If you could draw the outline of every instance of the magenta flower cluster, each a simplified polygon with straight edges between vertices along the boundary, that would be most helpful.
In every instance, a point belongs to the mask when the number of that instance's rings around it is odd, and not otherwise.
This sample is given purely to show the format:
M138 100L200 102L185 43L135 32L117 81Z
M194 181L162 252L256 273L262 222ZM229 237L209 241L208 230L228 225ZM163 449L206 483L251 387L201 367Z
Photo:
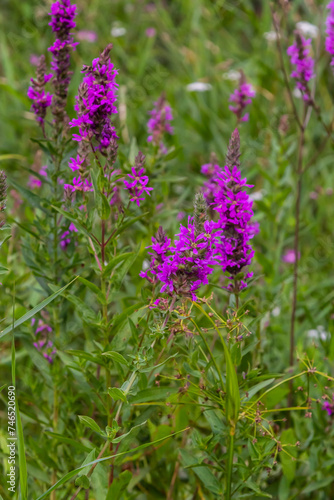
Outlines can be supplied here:
M332 58L331 62L331 66L334 66L334 1L331 1L327 6L327 7L330 11L328 16L326 20L326 33L327 37L326 38L325 45L326 51L330 54Z
M143 167L139 169L132 167L132 173L127 175L131 180L124 180L125 189L129 191L130 197L130 201L134 201L140 207L140 202L145 200L144 194L150 195L150 193L153 189L152 187L148 187L147 184L149 180L148 176L144 175L146 170Z
M44 87L47 83L52 77L52 73L46 75L42 75L42 82L40 83L32 78L31 79L32 84L29 88L27 94L28 98L32 100L32 109L35 115L37 121L42 125L44 124L44 120L46 115L47 108L51 106L52 100L52 95L48 92L46 92Z
M248 105L252 103L252 99L255 95L255 92L250 84L246 82L244 75L243 74L240 80L239 87L231 95L229 99L233 104L229 106L230 111L231 111L236 115L238 122L245 122L249 120L249 113L244 113L244 111Z
M170 123L173 119L171 107L167 103L163 94L154 104L154 109L149 112L151 117L147 124L149 135L147 140L152 143L159 147L162 154L166 154L167 150L162 140L165 134L173 135L173 128Z
M292 46L287 49L287 54L289 55L291 64L295 67L290 76L296 80L296 87L302 92L304 101L309 101L311 98L307 83L315 76L313 71L314 65L314 61L310 54L311 39L306 40L301 34L297 33L296 38Z
M28 98L32 100L32 109L35 115L35 118L44 131L44 125L47 109L47 108L51 106L53 96L48 92L46 92L45 88L46 84L50 81L53 76L53 73L46 74L46 67L45 58L46 57L42 56L38 59L36 75L36 79L31 78L31 85L28 90L27 94Z
M171 295L175 294L192 298L192 300L196 300L196 291L203 285L208 284L208 277L213 271L212 267L215 263L214 254L212 243L212 222L206 221L204 224L202 233L198 233L193 217L189 217L187 226L180 225L180 233L175 236L174 245L171 245L171 241L166 236L159 241L158 238L152 238L152 243L150 255L152 256L151 264L148 271L140 273L140 276L146 278L152 282L159 281L162 285L160 292L166 292ZM152 274L154 278L149 277L148 272Z
M130 180L126 179L123 181L125 189L129 192L130 200L136 203L139 208L140 202L145 200L145 194L149 195L153 188L147 186L149 179L147 175L145 175L145 170L144 166L145 162L145 156L140 151L135 159L135 164L133 168L132 166L131 174L127 174L127 176Z

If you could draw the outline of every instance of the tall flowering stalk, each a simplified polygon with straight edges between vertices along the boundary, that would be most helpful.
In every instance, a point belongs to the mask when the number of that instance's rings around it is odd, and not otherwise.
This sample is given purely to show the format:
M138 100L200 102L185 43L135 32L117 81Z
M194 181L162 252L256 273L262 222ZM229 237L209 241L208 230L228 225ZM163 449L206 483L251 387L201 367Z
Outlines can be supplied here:
M118 85L115 80L118 73L110 59L111 43L102 52L98 58L94 59L91 66L84 66L82 72L84 76L83 81L79 87L75 108L78 116L69 123L70 127L79 127L79 134L73 134L73 140L78 142L78 149L76 158L71 158L69 165L73 172L80 174L73 179L72 184L66 184L64 188L74 191L85 191L92 190L92 183L88 180L89 174L87 170L89 153L93 152L96 159L98 151L113 164L117 153L117 136L111 121L113 115L118 112L115 103L117 99L117 89Z
M252 207L253 203L245 189L253 186L248 184L246 179L241 177L240 166L240 138L237 128L232 134L226 158L226 165L218 175L216 180L218 187L214 193L213 209L218 213L218 220L214 224L216 232L215 237L215 256L222 268L223 272L227 272L232 283L228 286L229 290L236 294L237 300L239 292L247 286L246 279L252 277L253 273L243 273L243 268L251 264L254 251L250 242L257 230L257 226L252 222L253 212Z
M64 124L66 116L65 109L67 99L68 89L72 73L70 70L70 51L75 48L78 42L75 42L71 32L76 26L75 20L76 14L76 5L71 5L70 0L60 0L53 3L51 7L51 20L49 24L55 36L55 40L52 46L48 49L52 54L51 68L54 72L53 85L55 93L53 98L51 110L55 118L56 128L58 130L60 126Z
M165 134L173 135L173 128L170 123L173 119L171 107L166 102L165 94L162 94L160 98L154 104L154 109L149 112L150 116L151 116L147 124L148 131L150 135L148 137L148 142L151 142L160 149L160 153L165 154L167 153L167 149L163 142L163 138Z
M37 121L40 125L43 131L44 136L45 134L45 129L44 125L47 108L51 106L53 96L48 92L45 91L45 86L50 80L53 76L53 73L46 74L46 68L45 57L43 54L39 59L37 67L36 75L36 79L31 78L32 85L29 87L27 95L32 101L32 107Z
M330 54L331 58L331 66L334 66L334 1L332 1L327 5L327 9L329 9L329 13L327 18L326 21L326 38L325 45L326 51Z
M238 88L231 95L229 101L234 104L229 105L230 112L231 111L236 115L237 119L237 125L241 122L245 122L249 120L249 113L243 114L248 105L252 103L252 98L255 97L255 92L251 85L247 81L245 76L243 72L241 72Z
M295 42L286 50L290 58L291 65L295 67L290 76L296 80L296 87L302 94L305 101L311 103L312 99L308 83L314 76L314 60L310 55L311 39L306 40L299 32L296 32Z

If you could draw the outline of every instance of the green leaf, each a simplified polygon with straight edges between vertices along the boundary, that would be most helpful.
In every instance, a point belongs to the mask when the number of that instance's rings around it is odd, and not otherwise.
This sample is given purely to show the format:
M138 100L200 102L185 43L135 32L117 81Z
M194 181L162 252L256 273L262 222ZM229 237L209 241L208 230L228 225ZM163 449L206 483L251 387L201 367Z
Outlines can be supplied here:
M174 353L176 354L172 355L162 362L157 365L152 366L144 368L139 369L139 372L144 373L150 372L155 370L155 369L160 367L164 365L166 363L171 359L175 358L178 354L179 353Z
M214 475L207 464L202 464L197 461L190 453L183 449L180 449L181 458L182 462L185 467L191 467L193 471L198 477L206 488L211 492L218 495L223 495L222 487L221 483Z
M125 438L131 434L131 433L147 423L147 421L145 421L131 428L130 431L125 434L122 435L112 440L112 443L118 443L122 441Z
M4 267L5 266L0 265L0 274L3 274L9 271L8 268Z
M77 278L76 276L72 281L63 287L36 306L20 318L14 322L14 324L9 326L4 330L0 334L0 339L22 324L30 319L54 300L66 290Z
M104 434L103 433L98 424L90 417L86 416L78 415L80 422L81 422L94 431L100 434Z
M118 388L108 388L108 392L112 399L115 401L121 400L122 402L126 402L127 400L126 395L123 390L122 390Z
M128 318L131 314L140 309L144 305L143 302L139 302L129 307L119 314L114 316L112 324L112 331L113 337L121 327L122 325Z
M98 193L97 202L97 209L99 217L103 220L107 220L110 216L111 211L111 207L106 197L103 193Z
M21 496L22 500L27 500L27 468L25 452L24 438L22 425L20 412L19 410L18 401L16 401L16 424L17 428L18 448L19 461L20 481L20 486Z
M105 500L120 500L123 492L125 491L132 477L131 471L125 470L116 478L114 480L108 491L107 495Z
M141 403L158 401L165 400L171 395L177 393L179 388L177 387L153 387L148 389L145 389L139 392L134 396L133 395L129 401L131 404L136 403Z
M280 458L282 465L283 472L285 476L289 483L291 483L295 477L296 471L296 462L292 460L292 458L288 455L292 455L292 457L296 457L296 448L293 446L288 446L286 447L287 454L283 451L280 452ZM286 444L290 444L295 445L297 440L293 429L291 428L283 431L281 435L281 441L282 445Z
M105 277L109 276L109 275L114 268L121 262L128 259L130 257L134 255L134 252L129 252L125 253L118 255L111 260L104 269L103 272L103 276Z
M275 381L275 378L272 378L268 380L265 380L257 384L247 391L248 395L245 399L245 401L248 401L256 394L262 389L266 387Z
M88 477L85 475L81 475L83 476L79 476L75 481L75 485L78 487L82 487L84 489L89 489L90 485L90 481Z
M123 364L127 366L129 366L129 364L127 360L120 354L117 352L112 351L109 351L101 353L103 354L101 355L106 356L121 364Z
M101 304L105 305L106 304L106 300L100 288L99 287L88 280L80 276L78 278L81 283L82 283L88 288L95 293Z

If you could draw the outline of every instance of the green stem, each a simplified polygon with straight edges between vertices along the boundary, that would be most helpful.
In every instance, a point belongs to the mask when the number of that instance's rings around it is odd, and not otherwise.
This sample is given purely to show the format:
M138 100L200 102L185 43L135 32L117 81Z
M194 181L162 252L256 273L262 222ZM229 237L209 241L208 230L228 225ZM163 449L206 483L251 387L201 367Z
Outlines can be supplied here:
M232 480L233 459L234 451L234 429L231 428L231 432L230 436L228 454L227 460L226 477L226 500L230 500L232 496L231 492Z

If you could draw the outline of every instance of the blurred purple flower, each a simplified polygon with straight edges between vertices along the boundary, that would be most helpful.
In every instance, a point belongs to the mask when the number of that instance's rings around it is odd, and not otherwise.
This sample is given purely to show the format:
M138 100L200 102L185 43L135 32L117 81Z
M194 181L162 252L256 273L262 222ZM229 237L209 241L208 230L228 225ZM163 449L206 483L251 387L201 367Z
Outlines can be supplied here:
M243 114L246 107L252 102L252 98L255 96L255 92L250 84L246 80L245 74L241 70L240 74L239 87L231 95L229 101L235 104L229 106L230 111L231 111L236 115L238 122L244 122L249 120L249 113Z
M38 61L36 73L36 79L31 78L31 82L32 84L29 88L27 94L28 98L32 100L32 109L34 112L37 121L41 126L44 132L44 124L47 108L51 106L53 96L45 91L45 87L52 77L52 73L46 75L46 70L45 57L41 56Z
M283 262L291 264L295 262L296 258L295 257L295 252L293 249L289 249L288 248L282 257L282 260ZM298 261L300 258L300 252L298 252Z
M156 29L154 27L151 27L147 28L145 33L148 38L153 38L156 34Z
M334 66L334 1L331 1L327 6L327 7L330 11L328 16L326 20L326 30L327 38L326 36L325 46L326 50L332 57L331 62L331 66Z
M173 119L171 107L167 104L164 93L160 98L154 104L155 108L151 111L149 113L151 117L147 124L149 135L147 141L159 146L161 154L166 154L167 150L162 140L165 134L173 135L173 129L170 123Z
M287 49L287 54L289 55L291 64L296 67L290 76L296 80L296 88L302 92L303 98L306 101L311 102L312 98L307 84L315 75L313 71L314 65L314 61L310 55L311 39L305 40L303 36L300 33L296 32L296 38L294 44Z
M97 41L98 37L96 32L95 31L87 30L79 30L76 35L77 39L81 41L86 41L90 43L93 43Z

